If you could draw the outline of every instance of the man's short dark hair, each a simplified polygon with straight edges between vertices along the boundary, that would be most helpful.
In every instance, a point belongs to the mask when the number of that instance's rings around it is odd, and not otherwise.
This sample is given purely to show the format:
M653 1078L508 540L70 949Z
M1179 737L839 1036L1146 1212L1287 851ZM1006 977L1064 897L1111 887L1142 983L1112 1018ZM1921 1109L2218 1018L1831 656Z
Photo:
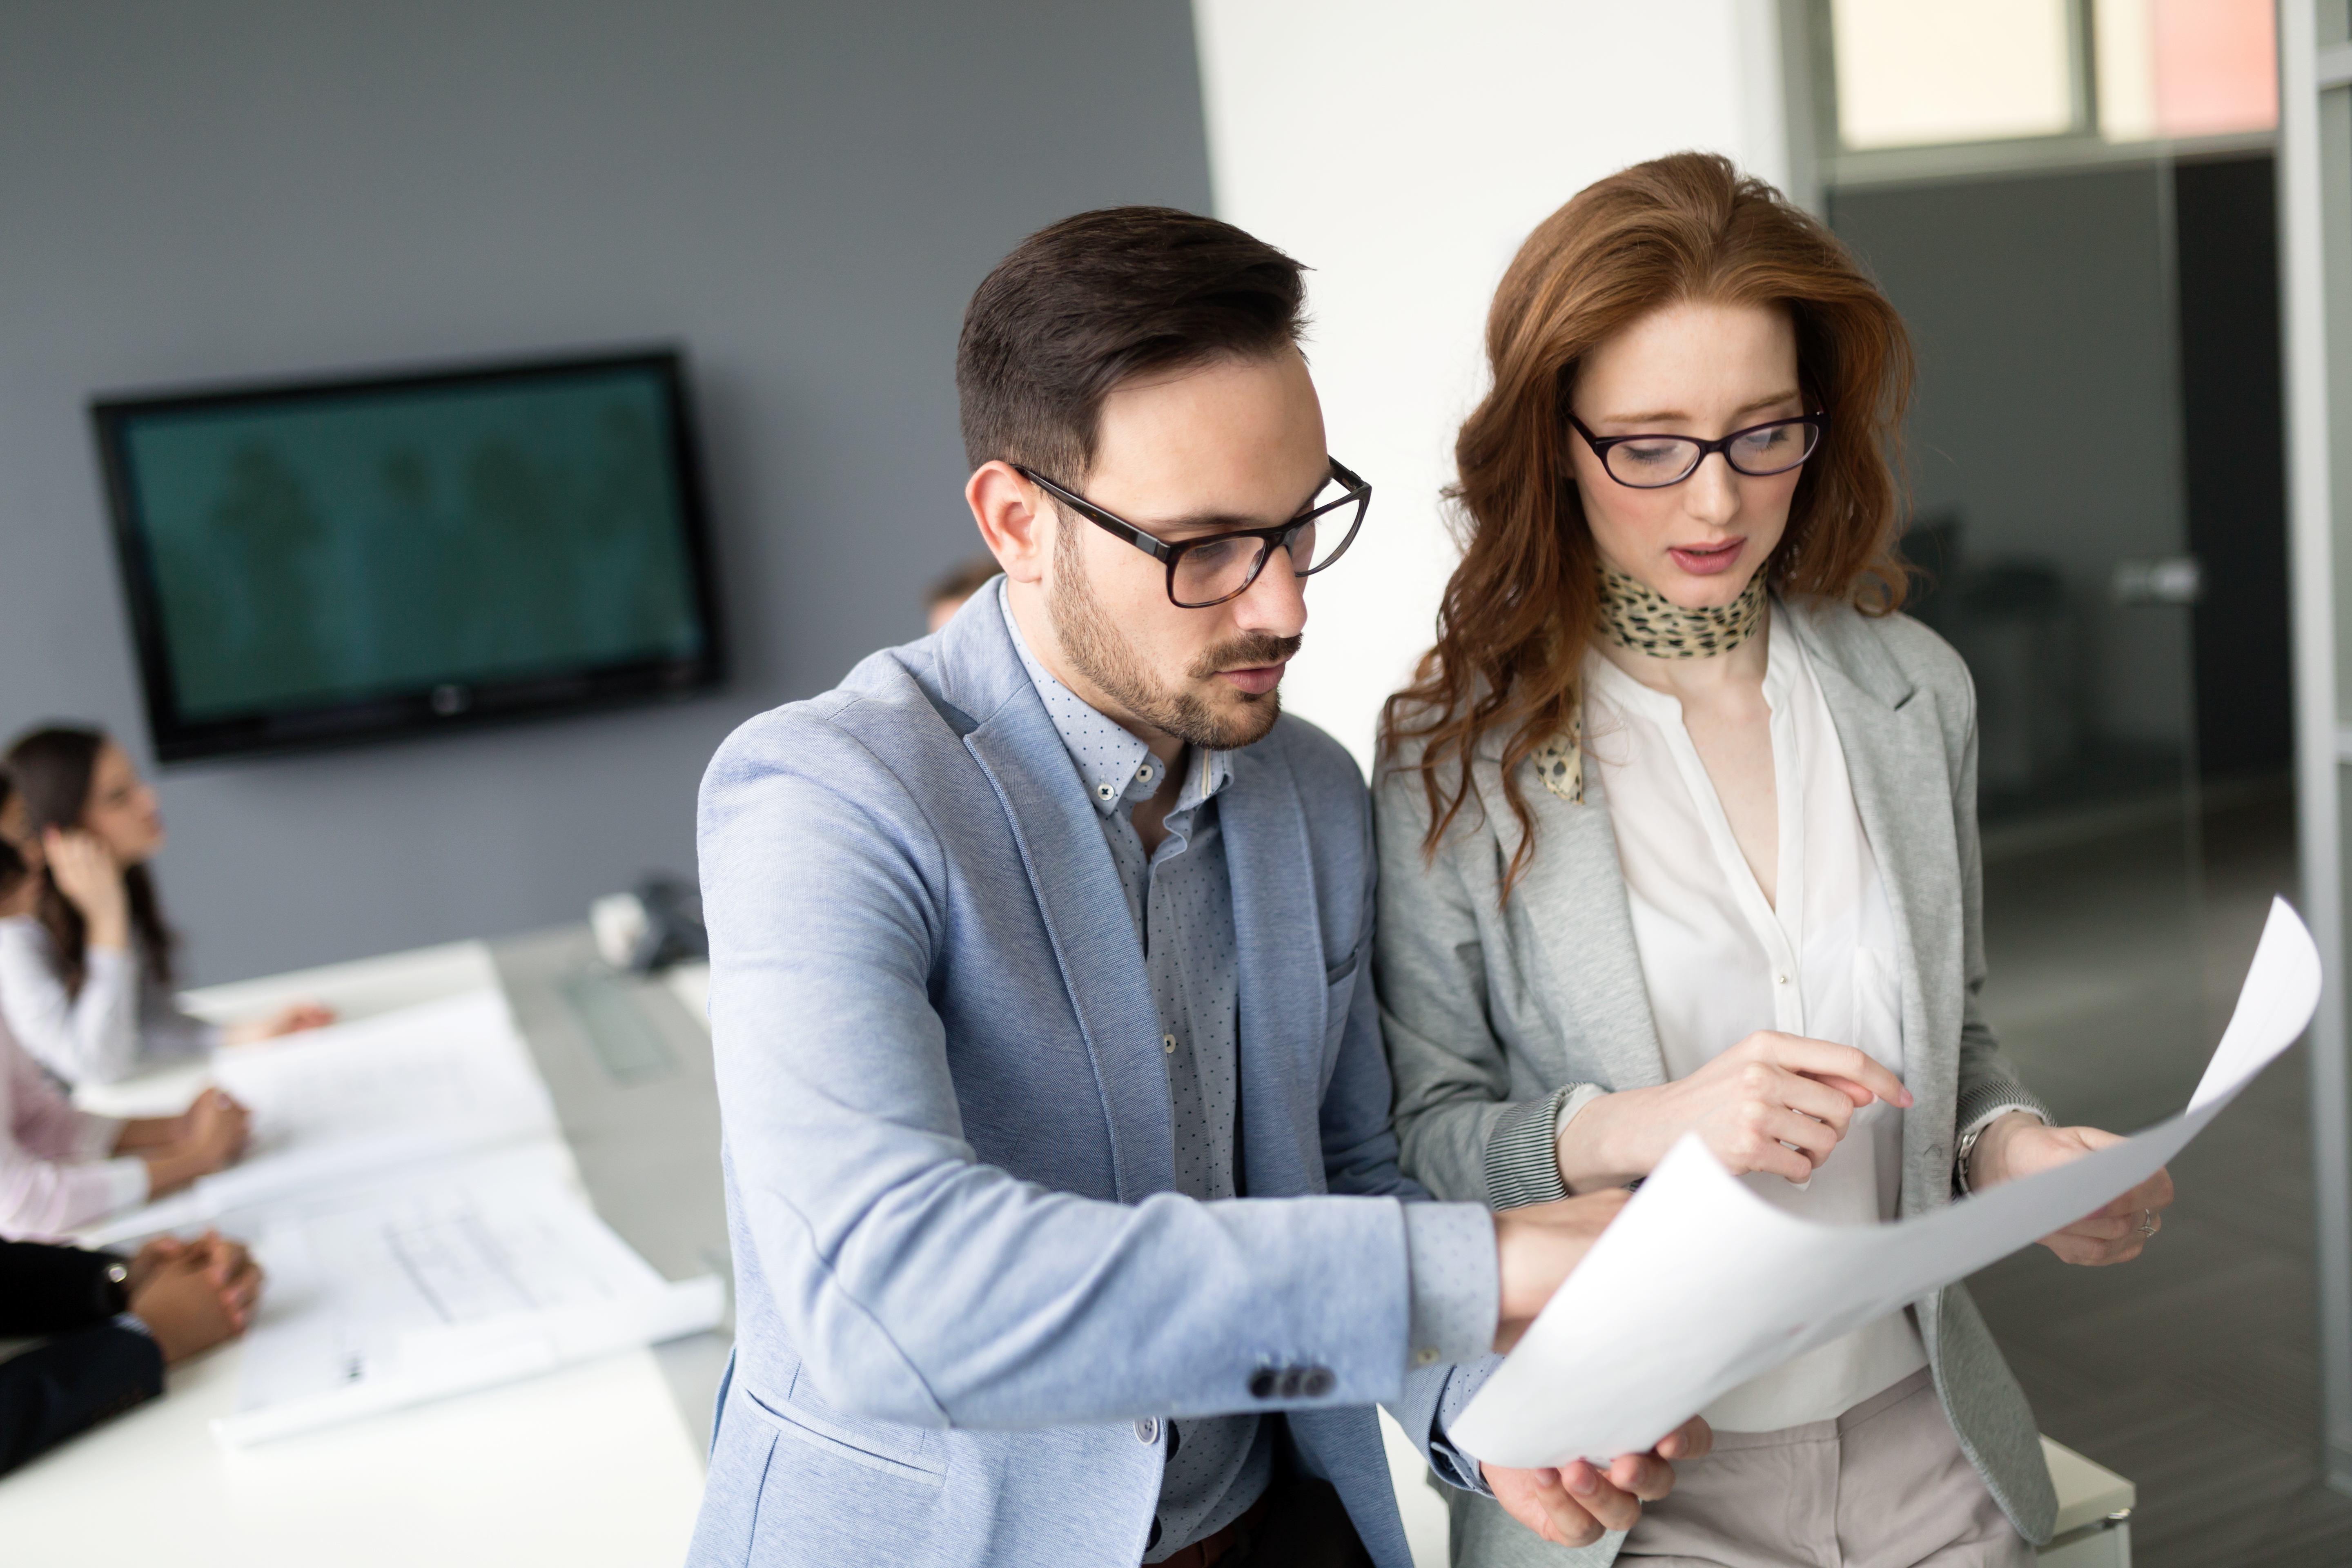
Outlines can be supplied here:
M1305 325L1300 263L1231 225L1173 208L1131 206L1084 212L1024 239L981 283L965 313L957 362L961 431L971 468L999 459L1027 467L1066 484L1077 484L1092 466L1103 399L1120 383L1139 373L1178 369L1223 356L1259 358L1296 343Z

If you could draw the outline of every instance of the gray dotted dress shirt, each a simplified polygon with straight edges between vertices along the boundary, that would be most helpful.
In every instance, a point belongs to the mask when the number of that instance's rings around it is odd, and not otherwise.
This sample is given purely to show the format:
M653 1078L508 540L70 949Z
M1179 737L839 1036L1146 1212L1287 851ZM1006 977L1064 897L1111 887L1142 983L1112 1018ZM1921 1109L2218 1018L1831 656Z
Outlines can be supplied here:
M1165 786L1162 765L1141 740L1078 698L1038 662L1019 628L999 585L999 604L1013 644L1094 805L1139 937L1160 1022L1174 1130L1176 1188L1190 1198L1213 1202L1246 1194L1240 1160L1237 1049L1239 973L1230 879L1215 800L1231 781L1230 753L1187 749L1175 763L1185 771L1160 843L1147 855L1131 814ZM1486 1349L1495 1328L1491 1228L1482 1212L1461 1205L1406 1205L1412 1357L1418 1363L1474 1359ZM1271 1477L1275 1433L1258 1415L1244 1414L1166 1422L1168 1452L1155 1540L1143 1561L1160 1561L1237 1519L1263 1493Z

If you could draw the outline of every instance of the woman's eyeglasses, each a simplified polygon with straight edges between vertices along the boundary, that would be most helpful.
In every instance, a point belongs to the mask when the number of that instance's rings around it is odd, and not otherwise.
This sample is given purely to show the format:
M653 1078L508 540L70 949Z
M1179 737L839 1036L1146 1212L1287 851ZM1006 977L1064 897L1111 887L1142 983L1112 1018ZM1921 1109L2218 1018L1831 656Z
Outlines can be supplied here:
M1610 477L1622 486L1638 489L1667 488L1688 479L1710 453L1722 453L1733 471L1749 477L1769 477L1787 472L1803 463L1817 448L1829 423L1825 414L1811 414L1746 427L1712 441L1680 436L1643 434L1598 437L1571 412L1569 422L1600 458Z

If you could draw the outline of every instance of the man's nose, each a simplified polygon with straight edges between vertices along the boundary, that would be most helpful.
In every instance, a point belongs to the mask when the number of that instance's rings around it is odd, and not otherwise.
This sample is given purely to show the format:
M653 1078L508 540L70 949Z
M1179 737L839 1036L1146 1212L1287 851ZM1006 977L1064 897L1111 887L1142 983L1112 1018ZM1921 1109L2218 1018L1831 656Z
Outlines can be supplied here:
M1306 580L1297 574L1296 565L1286 548L1274 549L1254 583L1233 604L1234 619L1240 630L1285 637L1300 635L1308 616L1303 593Z

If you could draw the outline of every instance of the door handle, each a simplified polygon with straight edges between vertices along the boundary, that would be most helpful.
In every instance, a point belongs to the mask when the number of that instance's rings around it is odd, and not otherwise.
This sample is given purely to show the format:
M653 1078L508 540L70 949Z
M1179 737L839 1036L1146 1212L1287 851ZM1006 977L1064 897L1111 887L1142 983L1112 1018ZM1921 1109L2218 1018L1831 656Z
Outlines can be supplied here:
M2115 603L2125 605L2193 605L2202 598L2204 584L2201 563L2193 555L2184 554L2162 557L2127 559L2117 562L2110 584Z

